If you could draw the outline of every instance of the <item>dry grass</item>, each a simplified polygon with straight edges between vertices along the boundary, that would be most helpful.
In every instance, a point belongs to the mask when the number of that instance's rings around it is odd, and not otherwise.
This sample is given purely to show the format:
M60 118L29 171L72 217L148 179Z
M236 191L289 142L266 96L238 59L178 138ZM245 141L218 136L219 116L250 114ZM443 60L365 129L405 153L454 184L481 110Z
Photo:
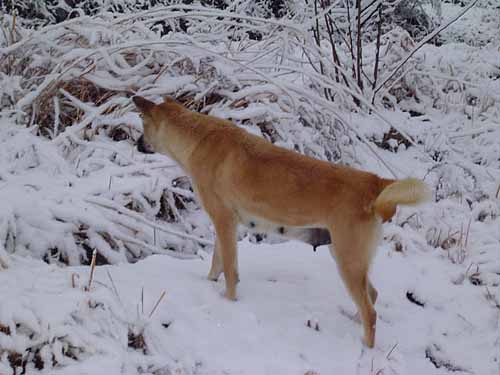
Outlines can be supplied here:
M85 114L85 111L77 107L61 94L62 90L82 102L98 106L104 103L114 96L119 95L125 96L124 93L106 89L98 86L83 77L68 81L60 82L49 89L44 91L34 102L32 108L33 113L30 113L33 119L33 123L37 124L41 135L49 138L53 138L73 124L80 122ZM111 107L104 113L111 113L115 108ZM113 128L111 132L117 131Z
M12 371L12 375L22 375L30 373L28 369L33 368L40 370L58 367L60 364L56 358L56 356L52 351L56 347L55 343L59 343L58 347L61 347L61 358L66 358L70 360L76 360L84 350L74 346L69 343L65 343L66 338L57 336L48 341L33 340L38 335L22 323L17 323L14 333L9 327L0 323L0 333L9 336L24 337L24 342L28 344L24 351L20 352L15 350L0 348L0 356L6 357ZM46 353L42 356L42 351L47 350L52 353L48 361Z
M459 230L453 230L449 229L445 235L442 230L435 227L428 230L431 234L428 238L428 243L435 248L440 248L445 251L446 251L448 259L455 264L463 264L467 256L470 233L470 229L472 220L470 218L466 226L462 223Z
M128 347L133 349L141 351L143 354L147 354L148 350L144 334L144 331L142 330L137 331L132 328L130 328L128 334Z
M163 291L159 297L157 301L151 311L149 315L148 314L148 318L151 318L154 313L158 307L160 303L165 296L166 295L166 291Z
M144 354L148 354L148 349L147 345L145 329L145 325L142 320L144 316L144 287L141 290L140 302L137 306L137 322L129 325L128 332L128 347L140 351ZM149 322L166 294L163 290L147 317ZM168 328L170 323L162 324L163 327Z
M87 286L85 288L86 291L90 291L92 286L96 264L97 251L98 250L94 249L92 255L90 267L90 272Z

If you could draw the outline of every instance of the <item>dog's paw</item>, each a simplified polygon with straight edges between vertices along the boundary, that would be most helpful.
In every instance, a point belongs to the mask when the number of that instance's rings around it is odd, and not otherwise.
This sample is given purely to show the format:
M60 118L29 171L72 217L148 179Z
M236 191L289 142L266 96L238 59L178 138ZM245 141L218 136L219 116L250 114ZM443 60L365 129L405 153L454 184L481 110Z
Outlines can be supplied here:
M208 280L213 282L217 282L219 278L219 276L217 275L208 274L207 279Z
M227 290L224 296L225 296L225 298L231 301L235 301L237 300L236 291L233 291Z
M373 349L375 345L375 338L374 334L373 334L369 336L365 336L363 339L363 344L366 348L371 349Z

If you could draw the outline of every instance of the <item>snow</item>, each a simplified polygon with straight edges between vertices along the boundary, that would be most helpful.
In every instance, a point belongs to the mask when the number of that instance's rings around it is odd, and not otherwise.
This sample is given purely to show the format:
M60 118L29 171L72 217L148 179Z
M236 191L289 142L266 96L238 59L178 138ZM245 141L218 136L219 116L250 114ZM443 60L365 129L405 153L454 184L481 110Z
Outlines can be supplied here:
M295 242L267 245L254 245L243 239L239 244L239 265L241 281L238 285L238 300L234 303L223 298L224 281L213 282L206 279L211 259L182 260L156 254L134 264L97 267L91 292L71 287L71 274L76 274L81 285L87 283L89 267L60 268L14 256L11 267L0 274L0 293L9 303L0 307L0 319L27 342L7 343L7 337L0 334L4 347L20 348L28 342L60 341L85 347L78 363L67 358L64 370L49 372L66 374L109 373L121 368L124 374L134 374L138 365L166 368L178 374L256 374L355 373L368 374L380 371L399 374L447 374L446 368L437 369L426 357L426 352L434 350L436 358L464 373L492 374L497 370L499 312L493 308L478 308L487 302L484 290L468 283L456 282L456 276L465 266L457 267L435 252L393 252L387 244L379 248L372 270L372 279L379 291L377 335L377 344L374 350L365 349L361 341L362 327L348 316L356 311L340 279L327 247L320 247L316 253L308 246ZM127 331L132 328L146 333L147 356L140 359L137 351L127 347ZM24 336L16 324L39 333L35 339ZM163 290L166 295L150 319L149 315ZM412 293L425 307L414 304L405 295ZM71 334L63 338L58 335L69 330ZM53 344L48 350L59 351Z
M306 29L314 22L305 7L295 19L269 20L246 14L245 2L235 2L231 9L240 14L192 5L178 5L119 15L108 13L82 17L32 30L19 18L14 41L9 33L0 33L0 346L0 374L123 374L180 375L289 374L312 375L337 374L408 375L456 373L486 375L500 374L500 134L499 8L493 2L484 0L440 35L441 45L425 44L377 96L371 108L371 84L365 86L364 110L352 105L355 83L348 88L336 82L332 72L322 75L310 65L329 61L330 47L325 39L318 48ZM130 101L131 94L144 95L158 103L163 95L173 95L195 110L230 119L240 126L279 145L319 158L351 165L387 177L420 177L433 188L434 202L425 206L401 208L391 222L384 225L384 233L370 275L379 292L376 346L371 351L362 345L362 327L354 320L355 308L342 283L328 250L270 238L261 243L242 229L239 234L240 281L236 303L223 299L224 278L215 283L206 280L215 235L209 219L201 210L184 172L165 156L139 154L134 145L142 130L142 120ZM382 37L380 76L387 76L417 44L402 28L395 28ZM190 18L189 32L162 35L150 29L158 21L178 22L180 17ZM371 75L375 43L366 43L363 57L367 74ZM86 291L92 249L98 249L97 265L91 289ZM445 20L461 11L457 4L443 3L442 13ZM248 28L263 33L262 41L247 39ZM323 90L333 90L335 101L324 100ZM339 48L340 60L349 61L347 50ZM1 23L9 26L13 18L6 14ZM383 140L393 129L397 136Z

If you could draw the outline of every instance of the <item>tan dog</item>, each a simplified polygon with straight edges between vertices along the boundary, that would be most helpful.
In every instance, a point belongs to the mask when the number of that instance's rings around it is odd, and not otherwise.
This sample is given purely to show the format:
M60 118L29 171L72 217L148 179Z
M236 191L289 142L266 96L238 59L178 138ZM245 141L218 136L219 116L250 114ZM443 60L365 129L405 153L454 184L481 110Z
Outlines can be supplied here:
M244 130L225 120L191 111L169 98L159 105L135 95L132 99L143 115L144 133L137 144L140 151L166 154L178 162L191 177L196 191L216 230L216 245L208 278L215 281L224 272L226 284L226 298L236 300L236 285L239 280L237 262L237 243L236 230L239 223L285 234L289 231L296 234L307 227L299 236L314 246L329 242L323 232L329 231L334 245L329 248L335 258L343 280L358 309L364 328L364 341L368 347L373 347L375 338L376 311L373 306L378 295L368 277L370 265L381 231L381 224L394 216L397 204L412 205L428 200L430 193L425 184L415 179L393 180L381 178L373 174L315 159L277 146Z

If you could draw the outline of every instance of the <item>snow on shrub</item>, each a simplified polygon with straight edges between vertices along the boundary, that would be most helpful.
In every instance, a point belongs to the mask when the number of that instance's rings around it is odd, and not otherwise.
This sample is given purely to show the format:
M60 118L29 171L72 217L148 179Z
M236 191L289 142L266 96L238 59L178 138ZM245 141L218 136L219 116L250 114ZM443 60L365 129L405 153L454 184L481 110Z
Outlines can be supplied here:
M134 144L141 132L141 122L129 99L135 93L160 100L163 95L172 95L190 108L228 118L271 141L323 159L338 160L343 151L353 146L337 140L347 130L338 125L337 113L325 101L314 104L315 98L294 82L303 75L297 67L284 80L275 76L270 65L279 55L279 38L272 39L274 55L261 56L261 45L248 39L245 29L264 26L262 30L271 33L275 24L267 24L265 19L252 18L239 29L229 31L236 23L224 24L219 31L242 39L229 45L205 31L221 28L215 20L221 12L207 9L204 18L194 16L191 34L174 34L164 37L150 29L157 18L176 19L186 14L172 7L117 17L104 14L93 17L80 17L32 31L16 26L20 39L9 40L0 51L5 58L0 63L3 70L1 100L9 109L2 131L13 133L5 136L6 174L8 188L2 192L6 201L5 240L7 251L28 252L39 258L70 264L88 261L88 253L99 248L100 262L132 261L152 253L168 250L193 253L202 246L212 244L208 221L199 219L193 192L189 185L182 188L174 185L184 175L180 169L160 156L145 156L134 151ZM242 64L240 60L248 58L262 61L263 66ZM277 25L290 33L301 33L292 24ZM27 125L30 130L15 129L13 122ZM14 176L20 168L26 170L26 177Z
M16 258L15 270L4 270L0 276L2 282L1 291L4 302L0 307L0 373L8 375L33 373L38 370L55 374L67 374L80 368L91 368L95 372L114 373L119 367L121 372L130 373L169 374L175 369L181 371L178 364L167 356L157 354L154 344L161 332L168 326L155 319L155 309L162 300L158 299L153 307L142 305L139 312L135 306L126 304L122 301L114 283L111 273L107 271L108 278L103 277L104 282L88 284L89 268L68 268L48 267L41 262L28 259ZM30 293L26 288L31 284Z
M417 128L387 120L389 116L368 105L373 91L359 92L347 82L338 81L326 53L330 47L327 38L317 46L309 29L315 23L313 19L301 26L288 20L265 19L231 11L178 4L118 16L108 13L79 17L33 30L14 25L13 17L5 16L5 28L13 32L3 34L0 65L1 70L0 101L6 108L6 124L16 122L30 127L23 132L10 125L4 126L4 130L23 140L6 144L8 188L2 193L8 203L2 231L6 251L30 252L43 259L71 264L88 261L88 254L95 248L100 249L100 262L132 261L155 252L169 251L196 253L199 248L213 243L209 221L198 214L196 200L189 184L176 186L184 177L182 171L163 157L141 155L133 149L141 130L141 122L129 98L136 93L159 101L163 95L171 95L192 109L231 119L241 126L278 144L315 157L362 167L371 159L383 161L366 136L361 124L352 123L345 112L370 110L380 119L371 132L383 148L395 151L401 144L414 150L427 164L440 199L476 189L473 199L479 199L488 188L476 184L486 174L477 164L499 164L493 155L498 145L484 131L477 134L484 139L482 147L466 147L470 162L458 162L462 156L456 149L456 143L473 144L476 140L455 130L455 138L444 138L421 120ZM474 79L485 82L497 69L489 53L477 58L478 70L466 70L467 51L462 65L453 68L454 76L432 73L444 66L437 53L430 59L425 48L409 60L403 71L387 81L386 87L374 97L375 103L386 104L390 113L400 106L421 114L431 107L440 110L453 107L441 104L452 92L463 92L466 102L474 105L474 122L486 123L496 112L498 96L493 89L485 95L475 91L474 86L462 82ZM405 30L395 29L381 38L381 68L388 75L416 45ZM177 23L180 18L189 19L189 29L164 35L153 26L159 20ZM364 50L367 67L374 62L368 58L377 46L373 44ZM20 176L10 177L19 168L26 168L27 184ZM263 37L259 42L250 38L248 30L258 30ZM41 175L40 155L48 155L43 168L52 178ZM319 61L326 70L321 74L315 61ZM25 219L35 211L37 219ZM348 55L350 51L340 48L339 53ZM42 239L33 244L33 235ZM456 172L445 174L447 168Z

